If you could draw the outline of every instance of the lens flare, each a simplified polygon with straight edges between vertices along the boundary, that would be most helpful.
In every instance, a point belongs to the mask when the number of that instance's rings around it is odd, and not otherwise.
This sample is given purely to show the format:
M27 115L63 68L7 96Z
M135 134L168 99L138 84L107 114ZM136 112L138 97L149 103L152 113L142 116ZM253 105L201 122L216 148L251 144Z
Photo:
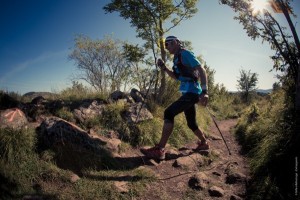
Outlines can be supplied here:
M256 15L262 12L267 9L268 1L266 0L254 0L251 2L251 6L252 12L255 16Z

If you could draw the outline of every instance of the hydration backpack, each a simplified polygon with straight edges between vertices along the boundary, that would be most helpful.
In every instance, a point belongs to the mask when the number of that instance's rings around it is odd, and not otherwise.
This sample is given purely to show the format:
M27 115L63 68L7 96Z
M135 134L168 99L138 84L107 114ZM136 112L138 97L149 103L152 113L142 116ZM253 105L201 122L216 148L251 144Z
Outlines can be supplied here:
M192 82L197 82L199 77L199 73L197 69L192 67L187 66L183 64L182 59L181 53L184 49L183 48L177 56L177 61L176 65L179 71L179 74L174 68L173 70L175 74L176 78L178 78L180 76L190 78Z

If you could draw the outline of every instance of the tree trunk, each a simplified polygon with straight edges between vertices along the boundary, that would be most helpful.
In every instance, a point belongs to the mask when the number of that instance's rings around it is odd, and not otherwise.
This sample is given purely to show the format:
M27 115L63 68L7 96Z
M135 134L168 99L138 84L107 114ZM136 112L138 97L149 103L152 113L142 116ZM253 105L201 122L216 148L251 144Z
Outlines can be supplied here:
M298 54L297 65L298 63L297 70L297 79L295 85L296 83L296 95L295 102L296 120L296 130L299 134L300 132L300 65L299 61L300 57L300 45L299 38L296 31L289 14L288 8L285 6L284 2L280 0L280 4L279 4L287 21L289 25L294 38L294 39L298 52L297 56Z
M159 27L161 31L159 32L160 46L161 53L162 59L165 63L166 61L166 53L164 45L164 39L163 41L164 35L163 29L162 22L160 19L159 24L160 27ZM161 84L159 89L158 102L161 103L162 103L162 99L164 92L165 94L166 84L166 73L163 71L161 71Z

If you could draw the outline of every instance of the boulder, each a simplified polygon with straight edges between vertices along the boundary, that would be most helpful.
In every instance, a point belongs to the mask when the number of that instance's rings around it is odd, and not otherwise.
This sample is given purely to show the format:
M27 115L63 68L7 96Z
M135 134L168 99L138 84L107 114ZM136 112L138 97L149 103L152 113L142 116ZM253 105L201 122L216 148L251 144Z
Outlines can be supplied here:
M113 133L113 131L110 131L111 134L107 135L110 137L106 137L98 134L94 131L91 129L89 132L90 137L94 139L97 139L101 141L106 144L106 148L111 152L115 154L118 153L119 153L119 147L121 144L122 143L121 140L115 137L116 133Z
M115 91L109 95L109 99L114 100L112 101L117 101L117 100L125 98L126 94L125 96L125 93L118 90L116 91Z
M38 134L39 142L45 147L59 146L61 145L66 146L70 146L77 151L81 149L90 150L97 153L100 144L104 143L96 139L90 137L88 133L76 125L60 118L56 117L47 117L41 124L39 128Z
M84 123L86 120L91 119L97 116L99 116L101 115L103 110L104 110L105 104L104 106L103 102L99 102L96 100L91 101L93 102L83 102L81 106L78 107L80 108L74 109L74 115L77 120L79 120L79 122Z
M37 130L38 138L38 151L42 152L48 149L50 149L55 153L53 157L58 167L70 170L77 174L82 172L83 169L92 168L98 170L109 167L117 166L116 160L112 159L113 155L106 143L97 138L92 137L84 130L74 124L60 118L56 117L48 117L42 122L40 126ZM117 143L110 143L110 148L118 147L117 141L113 141Z
M138 89L133 88L130 93L130 95L134 100L134 101L138 103L139 102L143 102L144 100L142 93L137 90Z
M36 97L33 99L32 98L31 104L37 105L38 106L47 101L46 100L43 96L38 96Z
M130 95L118 90L116 91L115 91L109 95L109 101L111 102L115 102L120 100L124 100L127 103L133 103L135 102L133 98Z
M24 113L20 109L16 108L11 108L13 109L7 109L3 111L0 111L0 128L8 128L17 129L21 129L27 126L28 125L28 121Z
M153 116L151 112L145 107L143 106L141 109L142 103L132 103L127 109L124 116L127 121L127 122L131 123L134 122L139 122L147 120L153 119Z

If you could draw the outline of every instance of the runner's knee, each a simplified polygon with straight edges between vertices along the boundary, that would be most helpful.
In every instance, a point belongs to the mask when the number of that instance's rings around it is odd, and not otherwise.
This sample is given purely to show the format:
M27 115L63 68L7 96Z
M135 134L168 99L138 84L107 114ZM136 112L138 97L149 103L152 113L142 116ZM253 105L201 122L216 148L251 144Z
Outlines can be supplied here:
M187 124L188 126L193 132L198 129L198 126L196 122L188 122Z
M168 122L173 123L174 122L174 118L175 116L171 109L169 109L167 108L164 113L164 120Z

